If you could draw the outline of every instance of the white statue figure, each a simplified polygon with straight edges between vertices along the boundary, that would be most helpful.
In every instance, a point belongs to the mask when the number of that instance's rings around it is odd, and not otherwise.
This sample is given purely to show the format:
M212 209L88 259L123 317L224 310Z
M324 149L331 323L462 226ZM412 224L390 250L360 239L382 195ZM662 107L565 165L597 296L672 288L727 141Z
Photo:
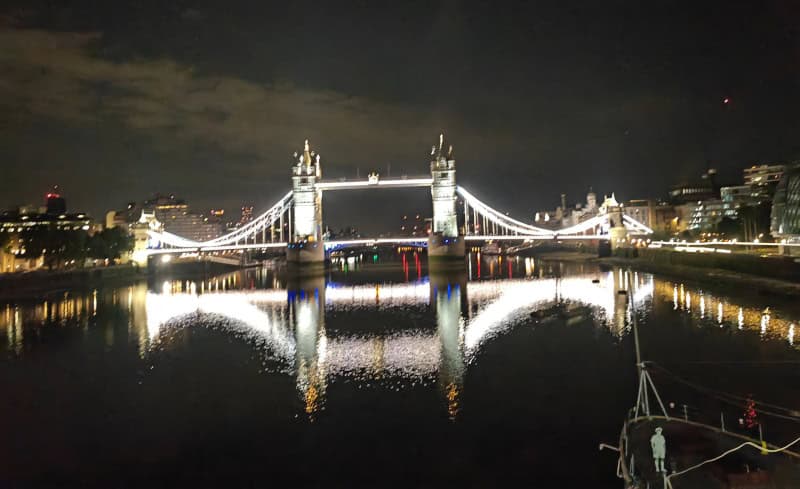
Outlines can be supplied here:
M666 450L666 443L665 438L662 434L662 428L658 426L655 430L655 434L650 439L650 441L656 472L666 472L664 466L664 462Z

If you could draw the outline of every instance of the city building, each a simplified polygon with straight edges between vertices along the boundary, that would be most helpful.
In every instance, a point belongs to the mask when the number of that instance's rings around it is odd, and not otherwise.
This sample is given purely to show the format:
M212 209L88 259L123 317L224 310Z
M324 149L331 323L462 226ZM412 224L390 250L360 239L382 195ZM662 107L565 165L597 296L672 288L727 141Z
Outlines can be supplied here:
M87 215L83 213L74 213L55 215L35 213L37 214L28 214L20 213L18 208L0 213L0 232L14 233L18 233L28 229L41 228L51 228L57 230L80 230L89 231L92 226L92 219Z
M65 199L60 195L59 188L56 184L51 192L46 194L46 213L50 215L58 215L65 214L67 208Z
M10 248L2 247L4 248L0 248L0 273L7 273L15 271L15 255L10 252Z
M253 214L254 208L251 204L250 206L241 206L241 216L239 220L239 226L247 224L253 220Z
M670 203L677 205L709 199L715 199L719 198L719 189L716 182L716 169L709 168L696 180L685 182L672 186L668 193Z
M673 205L675 216L674 230L673 233L681 233L688 230L692 219L692 215L697 205L697 202L688 202L690 203L677 204Z
M155 222L157 228L191 240L202 241L211 240L225 233L225 227L222 221L223 210L212 210L206 215L191 212L187 202L172 195L167 196L157 195L153 199L147 200L140 204L133 202L127 204L126 208L118 211L110 211L106 214L105 225L108 229L120 226L126 227L135 238L135 247L147 241L146 230L153 228Z
M225 229L219 218L191 212L187 202L172 195L167 196L157 195L155 198L144 202L142 209L153 214L154 218L163 225L164 231L195 241L205 241L217 238L223 234Z
M426 219L423 215L418 213L414 214L404 214L400 221L400 235L403 236L413 237L418 236L428 236L430 233L430 218Z
M128 227L132 224L137 222L142 210L141 206L134 202L130 202L125 209L114 211L110 211L106 213L105 226L107 228L114 228L119 226Z
M773 237L781 241L792 242L800 242L800 165L794 165L785 169L781 179L776 187L771 214L770 231Z
M554 210L543 210L539 211L534 214L534 224L540 227L555 229L572 226L578 224L595 216L600 212L600 208L597 203L597 195L590 189L586 196L586 204L576 203L573 208L567 207L565 194L561 194L561 205Z
M679 231L678 226L678 215L676 211L675 206L665 202L658 201L651 199L634 199L625 203L625 213L646 226L658 232L669 234L673 234Z
M738 211L738 209L744 206L756 205L760 202L758 196L754 191L753 186L749 185L724 186L720 190L720 199L732 209Z
M720 199L707 199L702 201L698 201L691 209L691 213L687 227L687 229L692 231L709 232L715 231L718 224L725 217L736 219L736 210L729 204Z
M92 219L86 213L67 213L66 202L61 195L52 191L45 194L45 206L41 208L33 206L22 206L0 213L0 231L3 235L0 242L5 242L6 246L0 251L0 271L7 272L36 269L43 265L43 257L31 258L27 257L23 237L24 233L39 230L70 231L84 231L89 232L93 227Z
M754 165L743 170L743 176L744 184L751 187L752 196L757 202L763 200L771 201L776 187L781 179L786 168L786 164L764 164L760 165Z
M726 214L732 217L737 217L740 209L744 207L752 207L771 203L777 186L787 165L781 164L765 164L763 165L754 165L743 170L743 185L724 186L720 190L720 198L726 205L726 210L735 210Z

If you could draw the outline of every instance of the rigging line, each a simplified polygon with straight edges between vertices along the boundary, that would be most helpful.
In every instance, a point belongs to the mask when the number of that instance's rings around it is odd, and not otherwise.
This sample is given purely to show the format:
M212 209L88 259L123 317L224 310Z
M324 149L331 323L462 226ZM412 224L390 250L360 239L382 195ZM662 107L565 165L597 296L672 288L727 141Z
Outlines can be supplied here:
M684 379L655 364L649 362L647 363L654 366L660 371L677 382L682 383L699 391L707 393L720 400L739 407L746 407L746 403L749 399L744 397L706 387ZM760 409L759 412L771 416L794 421L800 421L800 416L782 414ZM773 404L752 400L756 405L768 407L792 413L797 412L797 410Z
M738 446L726 451L715 457L704 461L678 472L673 473L666 477L668 482L673 478L698 468L704 465L718 460L733 452L738 450L746 446L750 446L757 449L767 453L776 453L784 451L800 441L800 437L799 437L784 446L773 449L768 449L749 441L743 443ZM672 487L670 482L670 487Z
M740 401L748 402L749 398L718 390L689 381L667 370L661 366L651 362L647 362L653 365L657 370L676 381L687 385L701 391L712 393L718 396L726 397ZM796 412L797 410L777 405L764 402L759 402L754 400L755 404L790 412Z
M758 413L763 415L781 419L794 422L800 422L800 417L799 417L777 413L763 409L764 408L759 408ZM723 402L741 409L746 409L748 404L723 397L725 396L716 395L713 393L705 393L709 396Z
M736 365L740 364L745 365L770 365L791 364L795 365L800 363L800 361L788 360L760 361L738 361L734 360L728 361L716 361L710 360L704 361L684 361L676 362L670 361L671 364L714 364L725 365L727 364Z

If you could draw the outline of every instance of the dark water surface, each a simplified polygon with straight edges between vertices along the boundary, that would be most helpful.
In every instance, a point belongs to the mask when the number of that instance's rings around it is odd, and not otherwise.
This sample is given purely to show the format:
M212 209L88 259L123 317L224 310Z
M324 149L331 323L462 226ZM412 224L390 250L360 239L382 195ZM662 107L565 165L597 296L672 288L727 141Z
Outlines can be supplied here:
M617 443L621 422L637 396L630 314L638 315L644 357L698 384L774 403L798 405L800 390L794 335L800 311L791 301L753 294L744 287L732 294L650 275L575 263L542 263L523 258L472 260L467 274L428 276L410 253L397 266L340 262L327 278L290 282L269 270L250 270L204 280L179 280L70 293L54 298L0 304L0 380L3 435L0 447L0 487L622 487L615 477L615 453L598 451L599 442ZM724 411L733 425L740 407L653 372L669 410L714 421ZM764 430L778 442L792 434L792 427L764 418Z

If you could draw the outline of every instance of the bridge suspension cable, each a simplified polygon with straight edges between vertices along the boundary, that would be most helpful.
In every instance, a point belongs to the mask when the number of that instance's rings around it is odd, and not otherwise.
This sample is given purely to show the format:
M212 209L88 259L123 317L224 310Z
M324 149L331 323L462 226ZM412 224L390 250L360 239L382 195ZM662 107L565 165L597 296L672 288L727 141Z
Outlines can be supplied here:
M465 222L469 222L469 217L468 208L470 207L487 220L502 230L510 231L516 234L524 235L547 236L553 236L554 231L526 224L510 217L492 208L478 199L463 187L457 186L457 192L464 200L467 205L465 208ZM485 225L481 227L480 223L473 222L473 225L477 224L483 234L499 234L497 233L488 233Z
M278 230L280 241L284 241L283 216L290 211L293 193L290 191L268 210L244 225L229 233L214 239L206 241L198 241L190 240L168 232L160 232L150 231L149 234L154 238L167 245L182 248L194 248L214 246L222 246L235 244L241 241L247 242L249 238L255 243L261 233L261 243L266 243L267 238L266 231L270 229L270 239L274 240L275 225L277 222L280 226ZM289 218L289 229L291 232L291 222Z
M463 187L457 185L456 192L464 201L464 225L467 238L483 236L489 239L500 236L520 236L520 238L557 239L593 239L602 238L600 230L609 224L608 214L599 214L575 225L559 229L547 229L531 225L515 219L491 207L477 198ZM218 248L230 246L240 247L241 245L265 248L276 241L276 230L279 244L291 240L292 226L291 214L293 195L290 191L268 210L249 222L229 233L207 241L197 241L188 239L169 232L149 231L150 236L164 245L176 248ZM627 215L623 215L623 224L631 232L639 234L649 234L653 232L649 227ZM285 237L284 229L288 224L288 232ZM422 185L415 180L414 185Z

